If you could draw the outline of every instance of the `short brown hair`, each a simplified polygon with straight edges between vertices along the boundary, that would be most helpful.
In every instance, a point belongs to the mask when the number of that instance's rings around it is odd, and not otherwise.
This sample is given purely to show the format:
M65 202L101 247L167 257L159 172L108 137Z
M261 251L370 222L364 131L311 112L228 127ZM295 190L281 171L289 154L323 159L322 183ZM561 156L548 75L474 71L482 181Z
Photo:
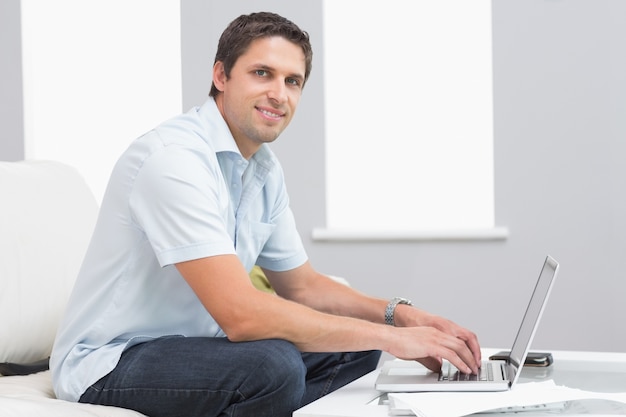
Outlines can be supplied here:
M302 30L295 24L289 20L277 14L268 12L259 12L246 15L241 15L229 24L220 37L214 63L221 61L224 66L225 75L229 79L231 70L238 58L246 52L252 41L265 37L279 36L301 47L305 57L305 83L308 78L312 67L312 50L308 33ZM213 83L209 96L215 97L219 92Z

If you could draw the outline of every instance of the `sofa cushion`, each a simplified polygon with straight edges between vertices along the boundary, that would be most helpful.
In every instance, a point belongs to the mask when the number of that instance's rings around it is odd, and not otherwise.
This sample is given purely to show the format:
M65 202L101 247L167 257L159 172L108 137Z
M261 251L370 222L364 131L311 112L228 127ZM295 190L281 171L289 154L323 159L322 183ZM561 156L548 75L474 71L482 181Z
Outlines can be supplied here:
M50 371L24 376L14 376L0 378L0 416L5 417L30 417L35 416L44 417L141 417L145 415L135 411L114 407L68 402L55 399L52 387Z
M73 168L57 162L47 161L22 161L18 162L0 162L0 251L0 362L11 362L24 363L36 361L49 356L59 321L70 293L94 226L98 209L97 202L81 175Z

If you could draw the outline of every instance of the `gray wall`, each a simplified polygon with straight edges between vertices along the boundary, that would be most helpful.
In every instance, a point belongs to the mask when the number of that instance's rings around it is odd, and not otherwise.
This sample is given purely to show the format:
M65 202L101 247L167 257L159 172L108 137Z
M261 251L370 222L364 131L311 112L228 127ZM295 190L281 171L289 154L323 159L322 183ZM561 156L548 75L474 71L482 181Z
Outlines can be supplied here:
M626 153L626 3L621 0L497 0L493 1L494 25L496 222L511 229L507 241L477 242L315 242L310 239L312 228L325 226L325 208L322 20L320 1L265 0L262 9L280 12L311 33L315 54L314 69L293 123L274 146L286 172L293 208L311 260L319 270L347 277L357 289L387 297L402 295L412 298L419 306L452 319L477 331L484 346L509 347L544 257L548 252L562 263L561 273L535 341L535 348L626 351L626 304L622 300L626 291L626 256L626 164L619 163ZM258 2L244 1L182 0L183 32L183 87L185 108L204 102L209 92L211 67L218 35L236 15L259 10ZM19 0L0 1L0 54L12 58L0 60L1 160L17 159L22 151L21 88L16 92L20 72L19 65ZM479 304L487 295L496 302L496 313L488 311ZM6 108L20 114L6 116Z
M21 49L20 0L1 0L0 5L0 126L2 130L0 136L0 160L11 161L19 160L24 158L23 107L21 59Z
M626 256L626 165L619 162L626 154L626 14L626 2L619 0L493 0L495 100L495 185L497 225L509 227L511 236L505 241L481 242L312 242L311 229L325 225L325 201L322 22L320 1L265 0L262 8L253 0L232 2L183 0L183 46L184 104L186 108L203 102L209 89L211 68L218 36L236 15L264 9L284 14L311 34L315 53L313 73L293 123L274 146L285 169L294 211L312 262L319 270L347 277L357 289L387 297L403 295L411 298L421 307L446 316L475 330L485 346L509 347L546 253L561 261L561 273L534 343L535 348L626 351L626 303L622 302L626 291ZM487 297L495 300L495 313L479 305ZM346 16L346 22L359 16Z

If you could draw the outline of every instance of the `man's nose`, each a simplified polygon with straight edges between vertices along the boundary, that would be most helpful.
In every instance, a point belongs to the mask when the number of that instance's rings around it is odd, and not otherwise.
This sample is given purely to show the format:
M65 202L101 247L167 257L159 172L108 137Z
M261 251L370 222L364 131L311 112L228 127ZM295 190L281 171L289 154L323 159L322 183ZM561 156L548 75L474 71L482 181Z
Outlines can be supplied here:
M268 92L268 97L272 100L278 103L281 103L287 100L287 90L286 83L284 79L276 79L270 86Z

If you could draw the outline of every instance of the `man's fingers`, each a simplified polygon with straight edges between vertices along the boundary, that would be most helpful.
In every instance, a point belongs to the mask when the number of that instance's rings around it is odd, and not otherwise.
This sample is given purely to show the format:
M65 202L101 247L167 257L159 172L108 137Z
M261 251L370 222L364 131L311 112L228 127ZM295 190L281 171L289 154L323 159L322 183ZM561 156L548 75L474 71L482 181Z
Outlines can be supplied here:
M474 353L465 341L455 337L451 342L449 353L443 357L449 361L464 373L477 373L479 367L480 361L476 358Z
M425 357L427 358L423 358L416 360L423 365L428 369L434 372L437 372L441 370L442 362L440 359L432 357Z

